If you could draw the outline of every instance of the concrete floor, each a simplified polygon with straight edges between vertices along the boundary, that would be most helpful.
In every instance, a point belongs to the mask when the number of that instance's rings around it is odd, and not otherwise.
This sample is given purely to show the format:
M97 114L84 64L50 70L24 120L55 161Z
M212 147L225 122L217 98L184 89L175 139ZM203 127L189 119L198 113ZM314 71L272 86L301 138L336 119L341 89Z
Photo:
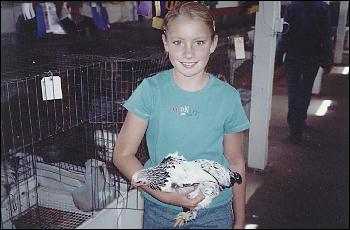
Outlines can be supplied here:
M262 172L258 172L252 169L248 169L247 182L247 205L246 216L247 228L277 229L292 228L302 229L307 228L349 228L349 74L339 74L339 68L334 68L330 74L323 76L320 94L313 95L308 114L307 127L304 133L304 141L298 145L289 143L288 136L288 127L286 122L287 112L287 90L285 80L275 83L273 92L271 117L269 135L268 162L266 169ZM323 100L332 100L324 116L316 116L315 112ZM344 64L348 66L348 56Z

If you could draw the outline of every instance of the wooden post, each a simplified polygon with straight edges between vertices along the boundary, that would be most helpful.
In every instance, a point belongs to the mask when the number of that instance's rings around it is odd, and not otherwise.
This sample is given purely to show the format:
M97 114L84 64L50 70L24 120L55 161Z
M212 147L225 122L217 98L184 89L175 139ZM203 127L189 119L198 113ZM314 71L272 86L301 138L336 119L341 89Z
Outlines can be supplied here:
M248 163L248 167L261 170L264 170L267 163L268 155L268 138L269 124L271 109L272 92L274 65L276 45L276 29L281 30L280 7L280 1L259 1L259 9L256 16L253 63L252 86L250 114L250 119L251 125L249 133Z
M340 1L339 17L338 22L337 33L335 50L334 59L334 63L339 64L342 62L343 51L344 47L344 41L346 29L346 23L348 11L348 2L346 1Z

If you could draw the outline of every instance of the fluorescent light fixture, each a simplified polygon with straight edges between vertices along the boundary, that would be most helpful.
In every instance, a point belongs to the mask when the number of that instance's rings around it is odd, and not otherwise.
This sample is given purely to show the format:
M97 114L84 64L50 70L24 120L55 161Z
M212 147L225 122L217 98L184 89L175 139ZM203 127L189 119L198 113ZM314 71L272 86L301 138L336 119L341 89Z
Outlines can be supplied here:
M315 114L317 116L323 116L325 115L327 111L329 106L331 105L332 101L330 100L323 100L321 104L318 108Z
M342 73L344 75L348 75L349 73L349 67L347 66L348 67L344 67Z

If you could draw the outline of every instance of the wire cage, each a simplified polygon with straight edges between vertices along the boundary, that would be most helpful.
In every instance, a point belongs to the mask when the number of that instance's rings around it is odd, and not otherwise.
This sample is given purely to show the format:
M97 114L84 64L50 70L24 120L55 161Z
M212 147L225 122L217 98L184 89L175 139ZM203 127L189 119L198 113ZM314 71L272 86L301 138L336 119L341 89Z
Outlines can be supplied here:
M168 67L163 60L163 54L148 50L129 52L107 58L103 56L82 54L61 54L43 49L33 49L23 52L16 47L2 50L1 68L1 170L2 228L70 228L78 227L102 209L125 210L143 210L139 200L141 195L137 192L130 192L126 181L113 165L112 156L118 133L126 114L122 104L130 95L144 77L150 76ZM136 156L144 163L148 158L147 148L143 140Z
M252 57L252 52L248 48L245 52L245 58L239 59L236 58L235 48L234 43L234 38L238 35L229 33L230 34L220 34L218 44L214 53L210 57L207 68L209 72L215 74L219 78L224 81L225 81L237 89L240 93L241 99L244 106L250 102L250 95L252 75L252 68L253 64Z

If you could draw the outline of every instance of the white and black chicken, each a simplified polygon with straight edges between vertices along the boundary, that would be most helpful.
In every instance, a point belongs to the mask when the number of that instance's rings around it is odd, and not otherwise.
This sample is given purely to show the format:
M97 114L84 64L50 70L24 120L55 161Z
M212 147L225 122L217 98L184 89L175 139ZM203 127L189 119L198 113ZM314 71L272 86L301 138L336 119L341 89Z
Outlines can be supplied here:
M188 221L195 219L199 209L207 208L214 198L218 196L220 191L224 189L232 186L236 183L240 184L242 179L240 174L224 167L220 164L214 161L203 159L188 161L176 152L175 153L167 155L160 164L150 168L137 171L132 177L131 185L138 186L145 185L153 189L168 192L177 192L187 187L197 185L197 189L188 195L189 199L196 197L200 190L205 197L193 210L185 209L176 216L176 221L174 227L183 225Z

